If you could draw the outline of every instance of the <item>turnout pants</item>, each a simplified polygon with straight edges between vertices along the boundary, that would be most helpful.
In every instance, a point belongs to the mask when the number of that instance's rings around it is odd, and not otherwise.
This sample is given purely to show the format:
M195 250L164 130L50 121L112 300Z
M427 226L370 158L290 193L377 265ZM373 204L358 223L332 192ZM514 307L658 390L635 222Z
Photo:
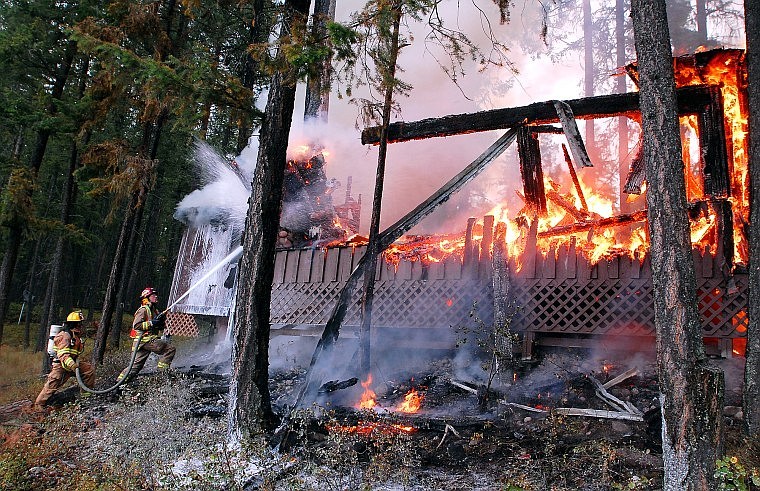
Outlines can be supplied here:
M131 379L141 371L145 364L151 353L157 353L160 357L157 365L159 369L168 369L176 353L176 348L167 342L157 338L142 344L139 348L135 357L134 364L127 375L126 368L121 372L117 379L118 381L122 380L125 376Z
M35 400L35 405L44 406L51 396L67 382L70 377L76 374L65 370L60 362L54 363L43 388ZM95 381L95 369L91 364L85 361L79 361L79 368L83 381L88 387L93 388Z

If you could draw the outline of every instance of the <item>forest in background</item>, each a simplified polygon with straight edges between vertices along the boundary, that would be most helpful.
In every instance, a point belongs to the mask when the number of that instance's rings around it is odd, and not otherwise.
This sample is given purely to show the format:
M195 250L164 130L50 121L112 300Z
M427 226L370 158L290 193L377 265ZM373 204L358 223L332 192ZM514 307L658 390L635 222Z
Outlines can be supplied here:
M172 217L176 204L198 184L190 159L193 138L201 138L225 154L237 155L245 146L262 116L254 104L267 77L252 54L258 42L267 41L274 11L269 2L168 2L89 2L4 1L0 7L0 58L3 68L0 78L0 179L3 264L0 273L0 319L18 321L20 305L27 299L23 321L30 330L32 347L46 336L46 326L72 308L84 308L88 316L104 308L134 310L139 290L149 283L168 296L183 226Z

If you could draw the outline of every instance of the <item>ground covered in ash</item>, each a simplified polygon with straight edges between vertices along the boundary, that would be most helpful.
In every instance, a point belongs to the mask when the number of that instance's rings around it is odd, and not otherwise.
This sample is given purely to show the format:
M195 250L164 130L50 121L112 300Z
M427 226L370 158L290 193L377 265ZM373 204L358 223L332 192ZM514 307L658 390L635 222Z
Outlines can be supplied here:
M262 435L243 446L229 444L226 416L229 382L224 363L199 363L180 357L173 374L161 375L150 370L114 394L80 399L74 387L62 392L55 407L43 413L30 412L22 402L0 413L2 452L0 456L0 489L29 490L49 489L294 490L570 490L661 489L662 464L660 450L656 376L652 360L632 355L593 357L584 351L545 351L537 361L523 365L515 374L506 373L491 380L473 358L463 363L454 353L415 355L416 363L378 365L373 371L376 406L372 411L355 408L366 388L339 373L313 406L294 411L290 408L307 370L298 364L273 364L271 382L273 406L286 422L275 435ZM735 382L740 370L734 360L721 360L727 376L726 404L727 454L736 454L748 466L758 466L759 447L740 442L740 389ZM409 415L396 409L412 388L422 399L420 411ZM125 360L116 360L98 373L103 388L115 377ZM609 397L624 403L624 412L610 404L608 397L598 394L599 386L627 373L627 378L605 389ZM607 417L561 414L560 408L608 411ZM629 419L610 419L624 413L641 416Z

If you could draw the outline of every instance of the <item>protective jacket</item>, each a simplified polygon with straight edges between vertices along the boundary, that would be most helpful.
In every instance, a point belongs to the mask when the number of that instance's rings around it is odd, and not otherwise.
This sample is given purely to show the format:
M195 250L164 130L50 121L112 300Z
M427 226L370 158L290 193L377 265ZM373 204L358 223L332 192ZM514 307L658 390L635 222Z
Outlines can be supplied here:
M130 336L133 339L137 338L141 333L145 333L141 341L141 345L160 337L163 327L159 328L151 325L151 321L155 316L152 304L146 303L137 309L135 313Z
M84 350L84 343L80 336L74 335L70 330L62 330L54 337L54 345L55 355L52 361L53 365L59 362L65 371L69 372L75 372L77 358Z
M85 360L78 360L79 356L83 353L85 344L82 338L68 329L64 329L55 336L53 341L55 354L52 361L52 367L45 384L35 401L35 405L44 406L53 394L65 384L74 374L78 364L83 380L88 387L93 387L95 382L95 368Z

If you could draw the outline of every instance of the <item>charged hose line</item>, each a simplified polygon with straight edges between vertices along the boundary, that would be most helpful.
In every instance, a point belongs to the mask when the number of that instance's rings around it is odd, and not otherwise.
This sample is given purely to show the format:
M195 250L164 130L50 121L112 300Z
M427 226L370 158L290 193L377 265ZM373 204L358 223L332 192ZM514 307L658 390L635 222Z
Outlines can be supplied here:
M143 331L133 344L132 355L128 367L124 370L125 376L110 388L99 390L94 389L86 386L81 376L79 366L75 370L76 378L79 386L86 392L94 394L106 394L112 392L126 382L129 377L129 373L134 364L141 341L146 331Z

